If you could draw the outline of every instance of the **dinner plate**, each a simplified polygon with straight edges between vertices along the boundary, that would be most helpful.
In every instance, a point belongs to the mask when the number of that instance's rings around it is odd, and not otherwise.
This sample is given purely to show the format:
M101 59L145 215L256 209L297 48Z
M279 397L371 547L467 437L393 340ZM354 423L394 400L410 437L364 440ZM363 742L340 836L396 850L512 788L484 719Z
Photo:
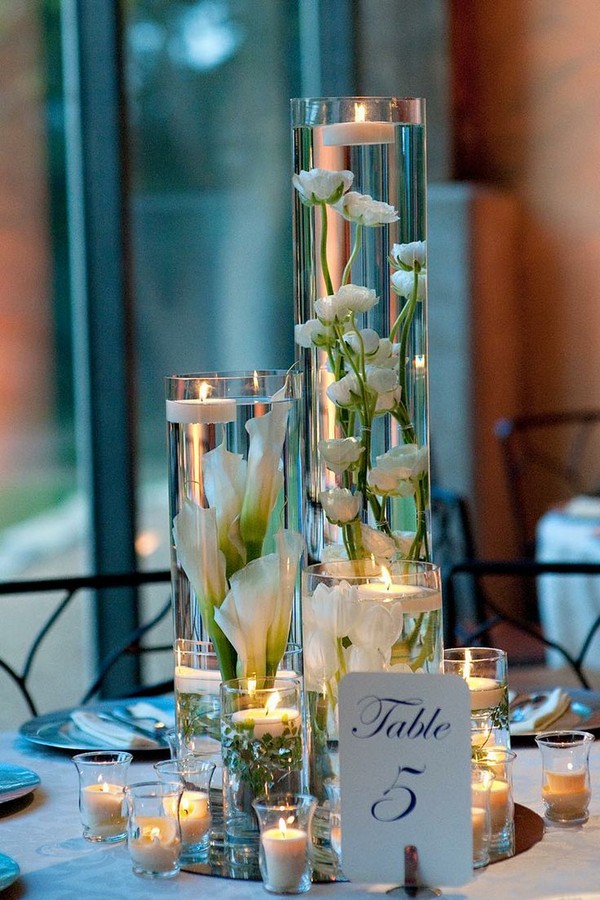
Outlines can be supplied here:
M17 863L10 857L0 853L0 890L3 890L13 884L20 874L20 869Z
M38 716L22 724L19 730L21 736L33 743L47 747L73 751L105 750L108 746L107 742L100 741L79 729L71 718L71 713L78 707L73 707ZM132 747L117 740L110 743L110 749L130 751L135 754L161 754L168 750L168 746L144 747ZM139 701L128 699L120 699L117 703L109 701L84 707L86 710L108 711L112 708L122 708ZM160 708L159 698L152 698L152 704Z
M571 699L571 704L567 711L543 730L584 730L596 734L600 733L600 692L590 691L582 689L564 689ZM532 744L538 731L534 731L516 734L511 734L511 744L516 745L523 745ZM531 692L536 694L545 693L549 694L550 690Z
M21 766L3 763L0 762L0 803L6 803L31 793L40 783L40 777L33 771Z

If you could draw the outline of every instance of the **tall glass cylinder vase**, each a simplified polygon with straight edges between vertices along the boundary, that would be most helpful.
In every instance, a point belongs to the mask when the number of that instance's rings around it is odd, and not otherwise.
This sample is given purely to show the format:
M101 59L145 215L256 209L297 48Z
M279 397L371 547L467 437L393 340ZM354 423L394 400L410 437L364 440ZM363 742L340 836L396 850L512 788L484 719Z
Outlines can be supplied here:
M166 378L172 583L175 640L211 642L223 680L248 675L275 675L289 639L299 642L300 625L296 610L296 574L303 546L301 536L301 466L299 461L301 376L293 371L257 371L253 372L201 373Z
M306 374L306 438L304 458L308 515L305 531L310 562L344 556L357 559L374 555L378 561L396 556L427 561L431 559L427 361L426 163L425 102L421 99L352 97L292 99L296 332L299 361Z

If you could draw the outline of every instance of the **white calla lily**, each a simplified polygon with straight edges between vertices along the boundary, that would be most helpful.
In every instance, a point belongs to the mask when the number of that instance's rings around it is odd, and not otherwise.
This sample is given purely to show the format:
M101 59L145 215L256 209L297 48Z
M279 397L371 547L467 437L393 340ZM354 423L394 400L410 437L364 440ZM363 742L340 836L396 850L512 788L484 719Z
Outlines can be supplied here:
M319 629L308 631L304 634L303 651L305 687L307 691L324 692L329 681L337 672L339 665L337 641L332 633Z
M239 534L239 519L245 492L247 465L242 456L228 451L223 443L204 455L202 461L205 494L210 507L216 510L219 540L219 545L226 558L228 575L246 563L246 551Z
M225 556L219 547L217 514L215 509L201 507L190 499L186 499L173 521L173 536L178 564L186 574L191 584L199 604L204 625L215 647L223 679L235 677L235 655L216 622L215 615L227 592L226 565Z
M328 631L337 638L343 638L348 634L352 623L359 610L359 597L358 588L343 581L331 587L321 584L317 585L310 601L310 606L314 621L318 626L320 630Z
M231 576L229 592L214 615L216 622L238 653L238 676L261 675L274 675L287 641L297 566L302 550L301 541L298 535L287 535L278 540L278 552L256 558Z
M258 416L246 422L246 429L250 436L247 467L246 489L240 515L240 535L246 546L248 560L255 559L261 555L270 518L283 485L283 476L281 460L289 411L289 403L280 399L274 401L270 411L263 416Z

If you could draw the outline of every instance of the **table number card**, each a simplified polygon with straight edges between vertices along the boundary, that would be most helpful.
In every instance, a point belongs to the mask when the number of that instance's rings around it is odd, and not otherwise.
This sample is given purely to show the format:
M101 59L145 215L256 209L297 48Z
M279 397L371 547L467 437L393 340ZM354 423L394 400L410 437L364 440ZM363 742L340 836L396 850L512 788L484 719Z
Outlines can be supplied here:
M398 884L404 883L404 846L416 845L419 857L419 879L422 884L457 886L472 879L470 699L467 684L459 676L385 673L351 673L340 681L339 706L339 733L343 872L352 882Z

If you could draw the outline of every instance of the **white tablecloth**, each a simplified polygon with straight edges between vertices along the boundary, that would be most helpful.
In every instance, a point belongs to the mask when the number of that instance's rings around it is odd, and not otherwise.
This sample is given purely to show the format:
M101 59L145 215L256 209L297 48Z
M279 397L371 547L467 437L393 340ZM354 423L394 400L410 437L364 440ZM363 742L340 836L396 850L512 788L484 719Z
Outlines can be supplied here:
M38 747L13 734L0 734L0 758L3 762L23 765L37 772L42 780L29 805L14 812L14 806L0 805L0 851L14 858L21 867L21 878L4 892L2 899L33 898L40 900L121 900L146 900L153 897L187 899L205 897L232 900L254 900L268 896L260 884L206 877L183 872L174 879L158 882L132 875L126 844L103 846L87 842L82 838L77 803L77 782L75 769L68 755ZM572 897L576 893L597 891L600 885L600 741L592 747L592 816L586 826L571 828L549 828L542 841L525 853L479 871L465 888L443 889L443 897L465 900L508 900L514 898ZM536 748L517 749L515 772L515 800L541 813L540 788L540 759ZM365 886L339 883L313 886L309 896L339 898L360 898L385 893L385 886ZM146 761L133 763L133 776L138 780L151 775L151 763Z
M592 623L600 614L600 575L543 575L538 580L538 593L540 617L545 636L560 643L574 656L578 655ZM536 557L539 561L552 562L600 562L600 520L590 516L573 515L567 511L556 510L548 513L539 520L536 533ZM600 670L600 630L596 635L585 657L584 667ZM547 664L552 667L565 666L564 657L555 651L548 651Z

